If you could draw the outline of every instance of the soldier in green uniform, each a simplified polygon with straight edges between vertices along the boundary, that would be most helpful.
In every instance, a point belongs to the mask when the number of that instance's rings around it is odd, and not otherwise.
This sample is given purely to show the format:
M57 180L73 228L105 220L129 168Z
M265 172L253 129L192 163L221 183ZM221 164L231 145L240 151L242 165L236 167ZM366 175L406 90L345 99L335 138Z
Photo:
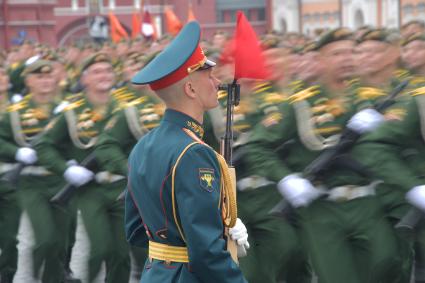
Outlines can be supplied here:
M224 219L231 226L229 234L236 241L239 254L245 253L248 246L246 229L240 220L236 220L232 205L223 207L222 200L230 197L224 177L227 172L224 159L202 141L203 132L202 123L204 112L218 105L217 96L218 82L212 74L210 68L216 64L207 59L199 46L200 36L200 25L194 21L187 24L169 46L133 78L133 84L149 84L166 104L167 109L160 125L141 139L132 151L129 160L129 176L126 199L126 233L130 243L143 246L149 243L149 258L146 262L141 282L246 282L241 272L225 247L226 243L223 237ZM232 215L223 219L223 209L227 211L224 215Z
M359 173L341 166L334 166L320 176L320 183L312 182L302 175L306 167L327 148L337 143L341 132L347 122L349 128L359 133L370 131L383 119L380 114L370 109L358 113L351 118L352 114L350 100L346 95L346 80L351 78L354 70L353 54L354 42L349 31L345 29L336 29L323 35L317 44L318 58L322 64L323 72L320 78L320 85L313 85L289 97L288 101L282 104L279 110L266 116L254 130L247 146L249 151L248 160L257 174L277 183L278 190L297 213L303 239L320 282L329 283L391 282L398 263L394 261L395 245L389 225L383 218L379 205L374 197L374 184ZM275 150L285 144L287 148L283 153Z
M423 85L425 81L425 33L420 34L416 34L404 39L402 42L402 60L407 69L409 70L411 75L410 84L414 87Z
M126 100L133 96L132 101L122 103L119 111L115 113L108 123L100 136L95 149L96 158L99 163L104 165L105 169L114 174L127 176L127 159L131 150L138 140L158 125L163 114L165 108L162 102L156 97L154 97L152 92L145 90L146 86L141 86L144 89L139 91L140 86L133 86L126 85L113 92L118 94L121 99ZM137 267L141 271L147 256L147 249L132 246L131 251ZM141 68L141 66L136 70L131 67L124 69L124 74L130 78ZM136 276L140 277L139 272L136 272Z
M405 114L398 119L392 119L387 121L374 132L366 136L353 150L353 156L357 156L384 184L392 190L392 194L400 196L398 202L393 203L393 210L400 213L394 215L398 221L407 211L406 203L402 198L407 197L408 203L421 209L424 209L424 188L425 148L423 132L425 120L425 116L423 112L425 103L425 94L424 87L415 89L411 92L412 98L405 105ZM416 282L424 282L423 270L415 270L415 276ZM416 249L416 258L421 264L423 253L420 249ZM417 235L419 243L424 240L419 237L423 237L422 227L420 228ZM416 267L421 268L420 264L416 263ZM409 278L403 282L410 282Z
M0 230L2 231L0 234L0 282L5 283L11 283L17 268L17 259L18 255L16 238L19 226L20 209L18 202L16 191L8 184L0 179ZM6 110L9 105L8 89L9 85L9 78L5 67L0 67L0 124L6 116ZM3 177L6 172L13 169L13 165L9 163L14 163L16 159L8 160L0 156L0 176ZM3 143L0 143L0 147L3 148Z
M60 282L63 278L63 262L66 245L69 220L67 212L50 205L49 200L59 189L63 184L62 178L53 174L43 167L36 164L37 158L37 152L30 147L41 135L45 127L52 118L55 107L54 100L55 96L56 80L52 74L53 68L49 61L39 60L25 67L23 72L24 80L29 93L22 101L9 107L7 114L0 124L0 145L2 143L1 158L11 161L15 158L17 162L27 165L21 172L22 176L19 181L19 191L24 209L28 212L34 233L35 243L32 254L33 260L33 278L40 278L42 282ZM44 263L44 269L41 275L41 268Z
M125 177L105 171L100 171L104 168L91 168L91 170L79 165L92 151L98 137L117 105L111 98L110 92L115 78L109 57L102 53L97 53L87 58L82 67L82 76L81 80L85 88L84 96L72 103L49 125L47 130L36 146L40 161L50 170L64 177L67 182L79 188L77 195L77 201L90 242L89 269L88 279L91 283L96 277L104 261L106 265L106 275L108 282L126 282L129 278L130 259L123 229L124 207L115 200L125 186Z

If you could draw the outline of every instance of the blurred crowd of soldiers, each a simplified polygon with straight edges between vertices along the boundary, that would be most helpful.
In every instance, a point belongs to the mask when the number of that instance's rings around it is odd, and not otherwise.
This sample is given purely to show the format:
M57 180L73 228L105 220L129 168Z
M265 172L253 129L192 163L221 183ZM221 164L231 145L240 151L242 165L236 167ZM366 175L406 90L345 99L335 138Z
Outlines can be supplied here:
M315 273L320 283L410 283L412 273L417 283L425 281L425 227L422 222L408 229L397 229L396 225L412 207L425 211L425 24L414 20L398 31L366 27L353 31L343 28L321 32L313 39L299 34L267 34L261 37L266 65L270 73L267 81L241 80L241 100L234 113L234 156L237 173L238 216L247 226L251 247L246 257L240 260L240 267L248 281L254 283L310 283ZM27 41L0 55L0 282L12 282L17 269L17 236L22 210L27 212L35 236L32 251L33 277L44 283L81 282L73 276L69 266L79 210L90 242L87 279L92 282L105 263L107 282L128 283L132 258L141 273L147 256L146 249L128 245L124 229L124 203L120 198L126 186L127 156L136 142L160 123L165 108L149 87L131 85L130 79L171 40L165 36L156 42L138 40L55 48ZM201 42L208 58L218 62L213 74L224 83L233 81L232 46L229 35L218 31L211 39ZM361 136L356 143L313 181L302 174L310 163L341 140L341 134L348 128ZM208 112L204 120L204 141L218 150L225 128L226 91L218 91L219 107ZM52 203L51 199L67 184L79 188L66 203ZM19 178L13 182L4 177L21 167ZM283 196L288 206L279 212L275 208ZM391 104L378 112L374 107L392 99ZM87 162L93 155L96 162Z

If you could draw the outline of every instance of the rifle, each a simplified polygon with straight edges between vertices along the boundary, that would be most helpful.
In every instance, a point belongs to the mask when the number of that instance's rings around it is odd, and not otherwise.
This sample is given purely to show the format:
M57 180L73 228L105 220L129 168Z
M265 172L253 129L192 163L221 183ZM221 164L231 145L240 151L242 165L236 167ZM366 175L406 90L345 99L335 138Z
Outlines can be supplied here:
M15 168L7 172L1 177L1 181L3 181L9 184L14 188L18 186L17 185L20 175L22 171L27 165L23 163L19 162Z
M67 183L63 188L50 199L50 203L62 206L66 205L70 199L78 189L80 187L77 187L69 183ZM91 152L80 164L80 166L82 166L89 169L89 168L93 168L96 164L96 157L94 153L95 152Z
M232 149L233 143L233 112L234 106L238 105L240 101L240 86L235 78L232 83L224 85L219 86L219 90L227 91L227 100L226 123L226 128L224 137L222 139L220 151L224 158L227 164L230 177L232 184L232 193L234 198L236 199L236 175L235 168L233 165L233 153ZM228 228L226 228L225 233L227 237L227 248L233 260L238 264L237 250L237 246L235 242L231 240L228 234Z
M121 202L125 200L125 197L127 190L126 188L125 190L123 190L117 198L116 200L117 202Z
M303 176L312 183L317 182L323 174L325 172L332 166L338 163L347 167L348 163L347 161L342 164L343 157L352 163L349 167L365 177L370 177L370 175L358 162L353 159L349 159L345 153L349 151L356 143L361 136L362 135L348 128L345 128L342 133L338 144L333 147L328 149L323 152L307 166L303 173ZM397 95L398 95L408 86L409 80L403 81L394 88L385 100L378 104L374 107L377 112L382 112L395 103ZM290 214L292 207L283 199L268 213L281 216Z

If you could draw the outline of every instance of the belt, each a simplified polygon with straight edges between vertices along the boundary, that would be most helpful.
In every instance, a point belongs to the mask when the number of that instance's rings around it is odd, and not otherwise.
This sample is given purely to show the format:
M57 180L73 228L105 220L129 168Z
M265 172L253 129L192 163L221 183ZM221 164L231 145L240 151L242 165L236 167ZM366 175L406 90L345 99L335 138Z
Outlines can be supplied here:
M326 191L326 195L327 195L326 199L332 201L339 202L343 202L352 200L363 197L375 195L375 188L378 182L374 182L366 186L356 186L352 185L340 186L332 188Z
M2 174L10 171L15 169L18 165L17 163L4 163L0 162L0 174Z
M239 180L238 182L237 180L237 189L242 192L245 191L254 190L258 188L263 187L267 185L273 184L275 183L263 177L257 176L251 176Z
M164 261L169 263L170 262L175 262L188 263L189 259L187 247L170 246L170 245L149 241L149 258L151 259L155 259Z
M26 168L25 166L21 172L21 175L40 176L45 176L53 174L43 166L26 166Z
M100 184L107 184L112 183L125 179L126 177L122 175L117 175L107 171L103 171L96 173L95 178L96 182Z

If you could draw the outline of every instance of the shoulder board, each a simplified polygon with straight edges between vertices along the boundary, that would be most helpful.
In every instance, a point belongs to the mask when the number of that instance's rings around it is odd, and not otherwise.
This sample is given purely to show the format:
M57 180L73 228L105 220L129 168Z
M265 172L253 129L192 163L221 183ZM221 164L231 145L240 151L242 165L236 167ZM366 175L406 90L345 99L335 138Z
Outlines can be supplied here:
M28 103L28 100L21 100L20 102L16 103L13 104L8 106L7 109L8 112L13 112L18 111L26 107L27 107Z
M141 104L141 103L145 103L148 99L146 96L142 96L138 98L130 101L124 104L123 106L124 108L127 107L135 106Z
M417 88L412 91L411 90L411 95L414 96L425 95L425 86L423 87Z
M270 93L268 93L268 94L264 96L263 101L267 103L273 104L277 104L283 102L287 100L288 96L285 94L274 92Z
M305 83L301 80L296 80L289 83L289 89L294 92L298 92L301 89L304 84Z
M357 89L357 95L360 100L365 100L374 99L378 97L386 96L387 94L382 90L377 88L367 87L361 87Z
M254 94L256 94L264 92L270 89L271 89L272 86L267 82L262 82L264 83L259 83L254 86L253 89Z
M417 85L421 85L425 84L425 77L415 77L410 80L410 84L414 86Z
M71 103L67 106L65 108L63 111L65 112L66 111L72 110L80 107L80 106L84 105L84 99L81 99Z
M218 92L218 100L220 100L226 97L227 97L227 91L221 90L219 91Z
M290 96L288 99L290 103L293 103L308 99L309 98L314 96L320 93L319 87L317 86L310 86L312 87L307 88L296 93Z
M83 93L81 92L77 93L70 93L65 96L64 100L65 100L71 103L76 101L82 99L83 95Z
M354 85L360 82L359 78L353 78L355 79L348 80L347 83L349 87Z
M400 79L404 79L408 77L410 75L409 72L409 71L403 69L400 69L396 70L394 74L395 74L396 77Z

